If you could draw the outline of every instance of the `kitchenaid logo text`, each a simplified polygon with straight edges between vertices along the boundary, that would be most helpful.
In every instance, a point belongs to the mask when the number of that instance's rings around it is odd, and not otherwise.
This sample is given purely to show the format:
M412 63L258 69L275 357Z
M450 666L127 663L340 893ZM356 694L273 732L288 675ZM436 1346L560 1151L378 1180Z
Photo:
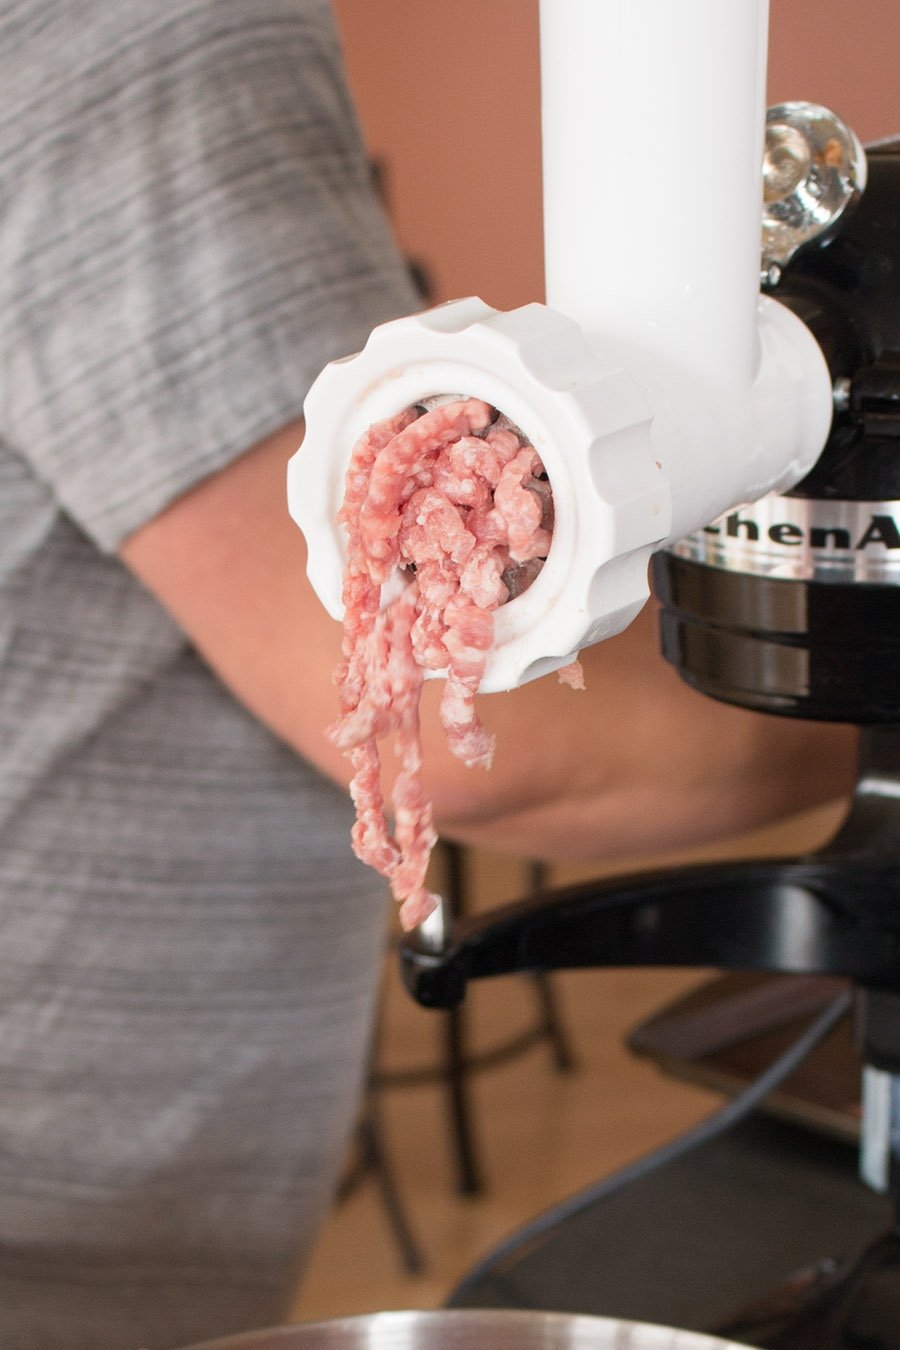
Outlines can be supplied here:
M744 504L673 546L671 551L684 559L735 572L784 578L897 584L900 580L900 502L893 500L874 501L818 500L771 495L753 503Z
M703 534L737 540L747 544L755 544L763 540L785 547L799 547L805 544L813 549L837 551L860 551L878 544L889 550L900 549L900 529L893 515L870 512L857 532L843 526L811 524L805 527L791 521L780 521L769 524L761 523L745 513L734 512L718 522L704 528Z

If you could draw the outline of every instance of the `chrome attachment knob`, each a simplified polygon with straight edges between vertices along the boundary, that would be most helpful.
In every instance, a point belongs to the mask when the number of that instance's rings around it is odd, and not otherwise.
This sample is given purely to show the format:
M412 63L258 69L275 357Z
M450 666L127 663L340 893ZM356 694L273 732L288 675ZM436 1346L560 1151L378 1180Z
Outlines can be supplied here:
M797 250L815 239L824 243L835 231L842 216L859 199L866 182L866 158L862 145L849 127L830 110L807 102L788 102L768 109L763 167L762 274L777 275L777 270L791 259Z

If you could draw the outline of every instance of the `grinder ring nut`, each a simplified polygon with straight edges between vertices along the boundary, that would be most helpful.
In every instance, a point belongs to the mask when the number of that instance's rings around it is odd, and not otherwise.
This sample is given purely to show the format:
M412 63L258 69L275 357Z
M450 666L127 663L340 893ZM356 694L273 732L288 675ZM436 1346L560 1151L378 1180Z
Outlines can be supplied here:
M580 649L623 629L649 596L647 569L653 547L668 536L671 516L671 489L650 449L650 404L632 376L594 351L575 322L538 303L504 313L470 297L376 327L362 352L326 366L305 400L306 436L288 468L288 510L307 538L310 582L332 617L341 618L345 543L336 518L344 493L344 478L354 444L367 427L410 406L452 393L485 400L522 430L542 460L553 492L555 530L547 560L532 586L494 612L495 640L481 686L483 693L511 688L569 663Z

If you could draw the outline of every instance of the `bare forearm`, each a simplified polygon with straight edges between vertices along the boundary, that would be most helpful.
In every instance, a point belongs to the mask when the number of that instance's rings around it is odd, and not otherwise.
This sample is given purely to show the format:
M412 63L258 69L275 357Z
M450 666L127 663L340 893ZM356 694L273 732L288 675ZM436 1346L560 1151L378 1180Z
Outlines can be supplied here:
M848 729L807 726L719 705L688 689L658 655L654 614L648 610L626 633L584 653L587 689L575 692L549 677L508 693L480 698L480 713L498 741L492 770L467 769L449 753L437 714L438 682L427 683L422 709L426 780L440 828L453 837L525 854L579 860L679 846L759 823L847 791L853 774L853 735ZM285 429L179 501L125 544L123 557L169 609L235 695L290 745L337 781L347 784L350 766L325 735L337 709L332 677L341 634L308 588L303 540L287 516L284 503L284 464L301 437L300 425ZM395 768L390 750L383 755L387 778Z
M789 746L783 739L765 766L759 764L767 737L760 737L760 755L740 762L723 757L721 765L703 770L699 781L690 782L690 773L668 772L649 764L631 780L580 795L563 795L481 819L465 813L440 820L443 835L456 841L552 862L617 862L623 859L648 859L663 853L688 849L764 827L801 811L841 798L851 790L855 735L848 730L802 727ZM817 759L819 773L809 773L809 757Z
M436 775L433 780L440 825L446 834L460 840L557 860L603 860L686 847L758 827L850 792L855 770L856 733L852 728L822 725L755 713L708 699L687 686L659 654L655 606L652 602L627 632L583 653L587 689L577 692L557 684L552 676L509 695L483 697L480 711L498 737L494 765L490 772L469 771L469 798L454 773L451 793Z

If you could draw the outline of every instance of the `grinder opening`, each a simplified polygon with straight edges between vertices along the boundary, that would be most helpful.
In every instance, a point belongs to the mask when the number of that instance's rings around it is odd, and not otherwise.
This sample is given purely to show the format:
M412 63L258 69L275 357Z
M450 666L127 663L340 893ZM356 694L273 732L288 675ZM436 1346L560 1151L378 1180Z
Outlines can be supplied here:
M373 582L380 585L380 609L393 603L413 580L420 582L426 606L467 598L490 612L516 599L530 588L542 570L552 545L555 512L550 480L532 439L513 419L492 403L460 393L440 393L419 397L398 414L370 426L353 448L345 481L345 493L339 516L348 537L347 568L366 567ZM429 658L424 665L426 676L445 672Z

